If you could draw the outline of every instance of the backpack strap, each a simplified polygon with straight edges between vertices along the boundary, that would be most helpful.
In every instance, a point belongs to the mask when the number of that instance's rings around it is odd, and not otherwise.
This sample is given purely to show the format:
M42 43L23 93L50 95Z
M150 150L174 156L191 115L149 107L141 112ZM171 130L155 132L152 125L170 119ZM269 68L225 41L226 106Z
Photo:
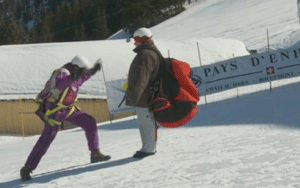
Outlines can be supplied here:
M165 60L161 53L157 50L151 49L152 51L156 52L157 56L158 54L159 60L159 64L156 69L158 69L158 73L156 78L152 81L151 80L150 86L150 90L151 96L150 101L153 101L156 96L158 93L161 83L161 76L163 73L164 68L165 64ZM151 111L153 110L151 109L150 109Z
M69 88L66 88L62 94L59 100L52 109L48 109L45 113L45 120L52 126L57 125L61 125L62 123L62 121L58 121L51 118L49 116L57 112L62 109L66 109L71 107L63 104L63 102L65 98L66 97L69 90ZM74 105L72 105L70 110L65 119L66 119L72 115L76 109L80 109L80 108Z
M69 70L63 67L62 68L55 70L52 75L50 79L50 83L49 96L56 100L57 101L59 101L61 97L63 92L62 92L56 88L56 79L57 75L61 72L65 72L66 74L70 75L70 74Z
M47 122L52 126L57 125L61 125L62 123L61 121L57 121L49 117L51 115L57 112L62 109L64 109L71 108L69 113L67 114L66 119L72 115L74 113L75 109L80 109L80 108L74 105L70 106L67 106L63 104L63 102L65 99L68 93L69 89L69 87L68 87L62 92L55 87L56 85L56 78L59 72L63 71L70 74L68 70L65 68L62 68L55 70L50 78L50 86L49 93L47 97L47 100L53 104L54 104L54 107L45 111L43 119ZM77 99L76 97L75 102Z

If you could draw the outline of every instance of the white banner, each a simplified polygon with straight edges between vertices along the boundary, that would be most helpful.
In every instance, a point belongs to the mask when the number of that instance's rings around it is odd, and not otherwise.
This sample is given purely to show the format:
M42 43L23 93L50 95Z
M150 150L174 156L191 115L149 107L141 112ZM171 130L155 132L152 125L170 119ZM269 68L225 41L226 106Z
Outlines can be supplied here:
M288 78L295 77L300 75L300 48L291 48L289 49L281 50L234 58L224 61L200 67L193 68L193 79L195 82L201 96L215 93L238 87L267 82ZM125 101L120 107L118 107L125 93L122 89L123 84L128 80L125 79L112 81L107 83L107 97L109 109L111 113L117 113L134 110L134 108L125 105Z
M108 106L110 113L114 114L128 111L133 111L134 109L134 107L126 106L124 100L122 104L121 103L122 101L126 92L122 89L123 84L127 82L127 79L120 79L122 80L118 80L110 81L106 83L107 97Z
M206 95L230 89L238 87L243 86L262 83L276 80L288 78L295 77L300 75L300 48L290 48L290 49L274 51L241 57L235 58L209 65L196 68L193 68L193 79L197 80L197 86L200 96Z

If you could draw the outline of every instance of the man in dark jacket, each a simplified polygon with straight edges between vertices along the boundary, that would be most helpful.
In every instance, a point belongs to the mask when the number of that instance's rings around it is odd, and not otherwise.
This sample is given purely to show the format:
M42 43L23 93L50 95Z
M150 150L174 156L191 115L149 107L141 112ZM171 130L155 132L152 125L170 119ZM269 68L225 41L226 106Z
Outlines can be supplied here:
M151 155L155 154L156 150L157 132L157 127L155 119L153 114L150 110L151 93L150 90L151 83L155 80L158 74L158 70L160 59L158 53L160 53L152 40L152 34L150 30L146 28L138 28L134 33L134 38L136 47L133 51L137 54L133 60L130 67L128 77L128 86L126 96L126 105L136 107L137 114L138 118L138 124L140 132L142 143L142 148L133 155L134 158L142 158Z

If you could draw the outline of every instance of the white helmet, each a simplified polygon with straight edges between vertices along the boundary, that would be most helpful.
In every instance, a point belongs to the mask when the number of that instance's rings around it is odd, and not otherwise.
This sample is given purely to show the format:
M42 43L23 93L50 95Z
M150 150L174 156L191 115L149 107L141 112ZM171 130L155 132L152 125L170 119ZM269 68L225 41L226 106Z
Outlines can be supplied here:
M72 65L76 65L80 68L84 68L88 70L89 69L91 68L91 65L89 61L86 57L82 56L75 56L72 60L72 62L71 60Z
M138 29L134 32L133 37L143 37L152 38L152 33L149 29L145 28L140 28Z

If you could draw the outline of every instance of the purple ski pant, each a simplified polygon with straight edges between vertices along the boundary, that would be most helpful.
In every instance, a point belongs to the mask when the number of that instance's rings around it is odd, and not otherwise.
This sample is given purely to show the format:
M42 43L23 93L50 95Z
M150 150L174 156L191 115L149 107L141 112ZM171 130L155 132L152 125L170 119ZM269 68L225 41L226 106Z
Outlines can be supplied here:
M43 131L36 144L32 150L25 164L25 166L32 170L35 170L39 163L41 159L47 151L52 142L56 136L57 133L60 126L56 125L52 127L47 123L45 123ZM99 145L97 128L95 119L81 110L75 110L73 114L68 118L64 121L67 121L77 126L82 128L85 132L86 137L87 139L89 150L93 151L94 150L98 149Z

